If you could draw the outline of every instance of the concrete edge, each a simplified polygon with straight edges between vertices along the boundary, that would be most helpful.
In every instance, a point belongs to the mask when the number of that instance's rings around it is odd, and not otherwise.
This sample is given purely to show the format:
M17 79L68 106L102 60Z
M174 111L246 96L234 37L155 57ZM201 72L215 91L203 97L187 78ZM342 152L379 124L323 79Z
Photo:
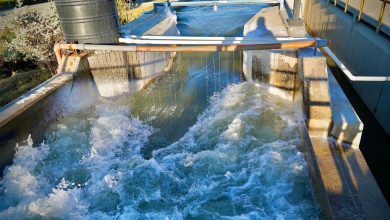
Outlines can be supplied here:
M10 121L18 116L26 110L59 88L66 83L73 79L74 75L70 73L61 73L54 76L35 88L21 96L15 100L3 107L0 111L0 127L4 126Z
M362 122L340 86L335 78L329 68L327 68L328 73L329 91L330 89L331 98L332 118L333 124L329 135L334 138L334 141L340 145L347 148L351 147L359 150L359 147L364 126L363 122Z
M64 56L63 62L61 64L59 68L59 73L36 87L30 91L26 93L21 96L0 109L0 127L2 127L41 100L65 84L73 79L75 74L80 70L81 66L81 59L87 54L83 53L84 54L76 55Z
M390 210L362 154L358 148L362 131L363 125L358 117L354 118L345 116L355 116L356 113L341 89L336 81L331 81L332 74L328 69L326 65L325 58L319 53L315 56L311 56L307 53L300 53L299 58L302 63L299 67L299 74L302 85L302 100L307 117L305 122L302 122L305 151L306 160L309 168L309 174L312 180L312 187L319 204L327 219L386 219L386 216L390 216ZM324 114L321 104L321 111L312 111L317 107L318 103L329 103L325 106L332 111ZM331 98L332 91L332 87L337 89L333 92L340 93L336 100ZM345 143L349 141L352 144L358 145L351 148L345 148ZM307 84L306 79L317 80ZM340 115L340 120L334 118L335 114ZM340 132L340 130L349 134L333 133ZM339 108L333 108L337 103ZM337 136L337 139L332 139L332 136ZM347 126L353 128L348 131Z

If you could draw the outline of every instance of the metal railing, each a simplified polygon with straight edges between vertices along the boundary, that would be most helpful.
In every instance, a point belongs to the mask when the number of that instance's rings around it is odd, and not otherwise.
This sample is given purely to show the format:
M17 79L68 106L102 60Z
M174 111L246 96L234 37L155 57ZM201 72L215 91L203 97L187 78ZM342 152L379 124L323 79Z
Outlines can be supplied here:
M314 47L318 48L325 47L330 43L326 40L317 38L283 38L279 39L275 38L248 39L236 38L229 38L221 39L221 37L210 37L203 39L200 37L191 37L191 39L184 39L177 36L172 36L171 39L145 39L141 38L135 39L128 39L122 38L121 42L126 44L119 45L107 45L85 44L55 44L54 49L58 64L61 65L62 61L62 50L94 51L108 50L112 51L141 52L204 52L227 51L238 51L259 50L282 49L297 49L301 48ZM172 41L177 41L176 44L172 44Z
M376 32L378 32L380 31L383 20L384 14L386 8L386 4L389 3L390 3L390 0L378 0L382 2L380 11L378 17L377 25L376 26ZM360 3L357 19L359 21L361 21L363 13L366 0L361 0ZM349 11L348 10L350 0L345 0L344 11L345 13ZM333 3L336 7L337 3L337 0L333 0ZM328 4L329 2L331 0L328 0Z
M352 74L350 70L346 67L340 59L338 59L336 55L327 47L324 47L320 49L330 57L339 68L345 75L350 81L352 81L357 82L355 81L364 82L390 82L390 76L356 76Z
M379 32L381 27L384 14L387 2L388 3L390 3L390 0L380 0L383 2L381 8L379 16L378 23L376 30L376 32Z

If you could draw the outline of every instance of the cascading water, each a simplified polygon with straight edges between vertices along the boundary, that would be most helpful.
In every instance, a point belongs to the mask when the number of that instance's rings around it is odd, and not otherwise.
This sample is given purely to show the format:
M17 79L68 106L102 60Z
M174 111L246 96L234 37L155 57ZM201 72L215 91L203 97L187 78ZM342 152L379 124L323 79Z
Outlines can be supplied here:
M44 218L85 219L314 219L320 217L318 208L312 197L306 163L300 149L299 125L300 111L297 105L268 93L266 85L257 85L240 81L241 64L241 53L231 53L178 53L171 70L150 87L130 97L121 97L114 100L100 99L89 111L73 113L50 124L44 135L42 143L34 143L30 137L24 142L19 144L12 164L5 169L0 185L0 219ZM198 35L227 36L239 36L246 21L259 10L259 6L240 6L240 16L230 11L237 10L237 6L222 6L215 12L212 7L178 8L179 27L182 35ZM210 30L197 32L211 22ZM226 28L226 22L232 23Z

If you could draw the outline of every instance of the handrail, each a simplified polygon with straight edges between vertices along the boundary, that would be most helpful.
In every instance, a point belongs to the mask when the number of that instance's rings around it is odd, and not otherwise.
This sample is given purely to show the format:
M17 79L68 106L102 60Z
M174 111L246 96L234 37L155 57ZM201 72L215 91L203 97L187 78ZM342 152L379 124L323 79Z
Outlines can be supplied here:
M352 81L369 82L390 82L390 76L357 76L353 75L343 63L337 57L328 47L323 47L322 49L335 63L348 78L348 79Z
M376 31L377 33L380 31L383 20L384 15L387 3L390 3L390 0L378 0L382 2L380 10L376 27ZM358 12L357 21L361 21L362 18L365 5L365 0L361 0ZM344 12L347 13L349 8L349 4L350 0L345 0L344 7ZM333 3L336 7L337 3L337 0L333 0ZM331 0L327 0L329 5L329 1Z
M237 4L280 4L280 0L219 0L199 1L189 1L191 2L185 1L176 1L172 0L168 2L169 6L175 7L186 6L192 6L211 5L218 5Z
M308 38L304 39L300 38L298 39L281 40L275 39L265 39L254 42L249 42L241 43L237 42L234 44L224 44L220 42L207 42L207 44L197 44L195 40L189 45L184 42L181 44L173 44L161 45L161 43L156 45L150 44L105 45L83 44L55 44L54 49L58 64L62 64L62 50L79 50L83 51L88 50L107 50L116 51L139 52L204 52L227 51L237 51L258 50L281 49L297 49L301 48L314 47L318 48L327 46L330 43L326 40L315 38Z
M349 3L349 0L346 0L345 5L344 12L347 12Z
M380 12L378 20L378 24L377 25L376 30L377 34L379 32L381 27L384 14L386 5L388 3L390 3L390 0L381 0L379 1L383 1Z
M120 43L132 44L149 45L251 45L271 43L280 42L297 42L301 41L303 42L311 39L306 38L279 37L248 38L244 37L202 37L180 36L139 36L141 37L119 38Z
M358 21L360 21L362 16L363 11L365 2L365 0L361 0L361 2L359 10Z

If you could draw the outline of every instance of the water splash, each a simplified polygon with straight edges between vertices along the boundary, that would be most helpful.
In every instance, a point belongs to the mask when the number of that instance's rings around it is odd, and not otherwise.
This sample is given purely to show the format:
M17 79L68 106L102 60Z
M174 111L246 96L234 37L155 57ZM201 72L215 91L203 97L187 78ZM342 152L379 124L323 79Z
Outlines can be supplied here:
M277 219L298 219L317 218L318 210L311 196L306 164L302 153L298 150L299 140L297 131L299 112L287 102L269 94L266 87L261 87L248 83L232 85L211 98L209 107L199 116L197 121L182 138L169 146L154 151L151 159L145 159L139 151L156 130L130 114L127 106L119 106L111 102L98 104L89 118L81 114L64 120L52 126L49 132L48 142L34 146L30 138L18 148L13 164L7 168L1 181L1 198L0 219L15 219L36 217L47 218L78 219L180 219L203 218L234 219L264 218Z

